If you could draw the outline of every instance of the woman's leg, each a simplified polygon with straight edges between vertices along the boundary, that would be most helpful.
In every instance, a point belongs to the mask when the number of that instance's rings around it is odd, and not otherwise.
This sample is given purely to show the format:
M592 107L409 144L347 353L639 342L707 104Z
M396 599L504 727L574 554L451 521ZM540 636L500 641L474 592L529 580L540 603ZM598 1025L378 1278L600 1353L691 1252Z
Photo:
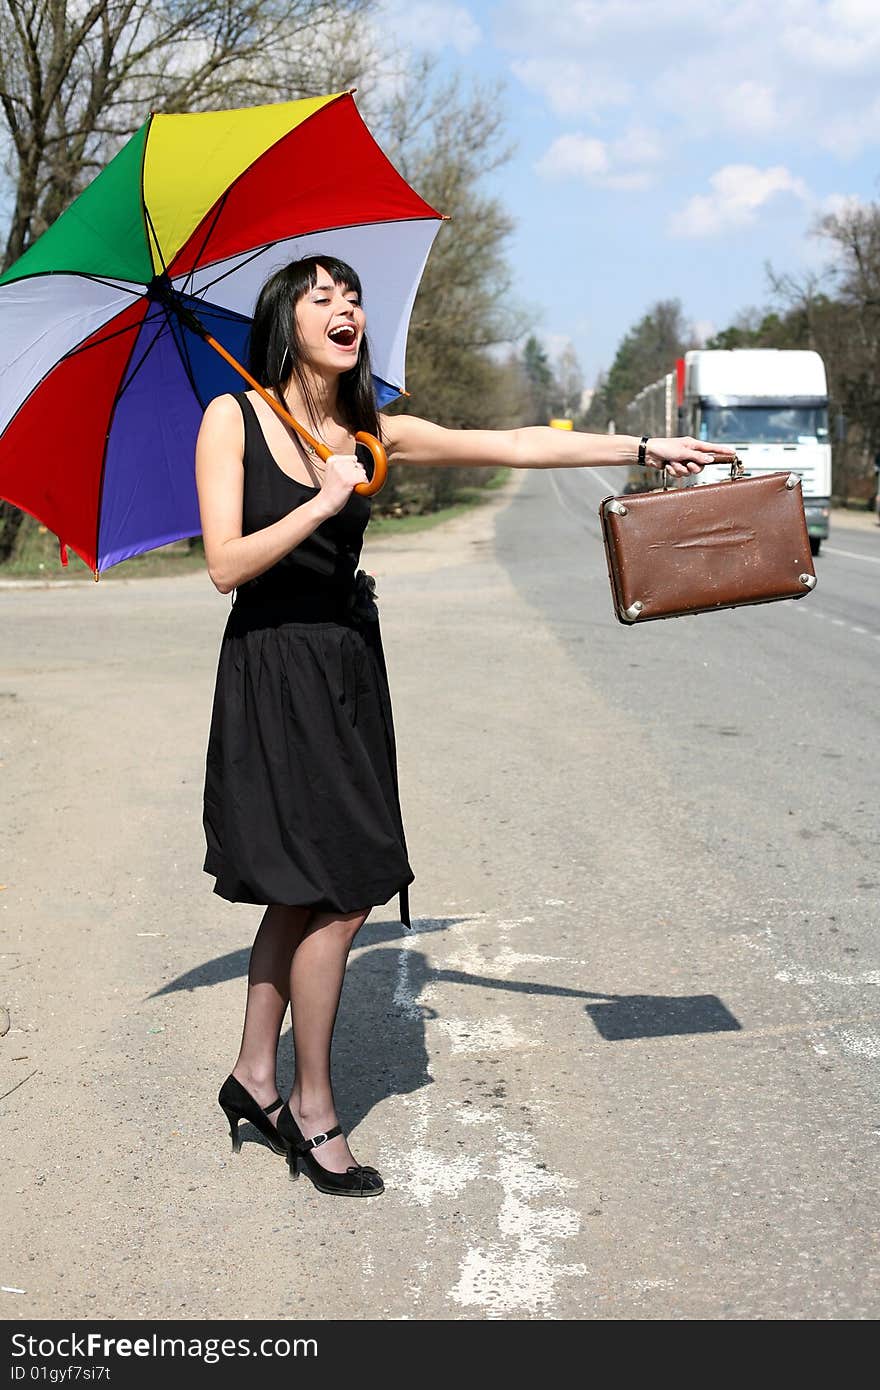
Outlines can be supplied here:
M315 913L311 918L294 952L290 970L290 989L296 1058L296 1075L289 1103L291 1112L307 1139L338 1124L331 1084L330 1055L332 1038L349 953L353 940L369 913L367 909L353 914ZM322 1145L313 1155L325 1168L341 1173L355 1161L344 1136L340 1135Z
M247 1002L240 1052L232 1073L261 1106L269 1105L277 1097L276 1062L279 1037L289 999L291 960L309 919L311 908L272 904L267 907L253 944L249 965ZM269 1117L272 1123L278 1115Z

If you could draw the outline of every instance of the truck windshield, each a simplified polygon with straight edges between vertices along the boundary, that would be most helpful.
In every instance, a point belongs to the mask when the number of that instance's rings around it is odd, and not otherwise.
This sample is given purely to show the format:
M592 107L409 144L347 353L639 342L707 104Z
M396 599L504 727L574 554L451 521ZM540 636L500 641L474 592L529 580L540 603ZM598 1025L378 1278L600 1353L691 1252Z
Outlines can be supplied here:
M828 436L827 408L822 407L750 406L723 407L706 405L702 410L700 428L700 439L721 443L782 443L787 444L827 442Z

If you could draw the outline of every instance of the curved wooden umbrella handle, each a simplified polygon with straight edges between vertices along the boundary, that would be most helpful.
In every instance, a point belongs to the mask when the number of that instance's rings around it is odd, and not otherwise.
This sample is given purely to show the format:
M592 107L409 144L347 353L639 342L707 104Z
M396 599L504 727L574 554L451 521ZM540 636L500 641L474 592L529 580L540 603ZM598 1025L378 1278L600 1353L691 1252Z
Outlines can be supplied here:
M373 471L372 478L366 483L355 485L354 491L364 496L373 496L381 489L386 480L388 467L386 450L380 440L366 432L358 432L355 437L357 442L363 444L371 453L373 460Z
M204 340L239 373L283 421L291 427L317 454L325 463L333 452L314 437L215 339L204 330L201 325L197 325ZM373 476L368 482L355 485L354 491L366 496L373 496L381 489L387 477L387 455L383 445L375 436L365 432L357 432L355 440L367 447L373 458Z

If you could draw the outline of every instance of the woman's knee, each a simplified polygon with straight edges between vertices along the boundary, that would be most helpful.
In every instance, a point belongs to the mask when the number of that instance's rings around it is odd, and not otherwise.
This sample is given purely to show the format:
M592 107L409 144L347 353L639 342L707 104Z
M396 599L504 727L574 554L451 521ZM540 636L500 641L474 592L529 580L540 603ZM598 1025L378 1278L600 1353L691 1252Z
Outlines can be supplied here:
M313 912L304 935L309 936L317 931L330 933L347 944L351 943L372 909L370 907L350 913Z
M350 940L354 939L369 915L371 908L367 908L351 914L345 914L338 919L339 926L343 935Z

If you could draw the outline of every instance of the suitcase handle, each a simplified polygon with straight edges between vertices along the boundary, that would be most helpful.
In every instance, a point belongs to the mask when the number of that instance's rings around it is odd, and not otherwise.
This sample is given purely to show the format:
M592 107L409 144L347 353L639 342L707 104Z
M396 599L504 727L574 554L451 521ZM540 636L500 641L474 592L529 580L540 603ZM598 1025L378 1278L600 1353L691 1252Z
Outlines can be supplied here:
M744 465L740 458L734 454L730 467L730 471L729 480L733 481L746 475ZM663 471L663 491L669 490L669 474L665 465Z

